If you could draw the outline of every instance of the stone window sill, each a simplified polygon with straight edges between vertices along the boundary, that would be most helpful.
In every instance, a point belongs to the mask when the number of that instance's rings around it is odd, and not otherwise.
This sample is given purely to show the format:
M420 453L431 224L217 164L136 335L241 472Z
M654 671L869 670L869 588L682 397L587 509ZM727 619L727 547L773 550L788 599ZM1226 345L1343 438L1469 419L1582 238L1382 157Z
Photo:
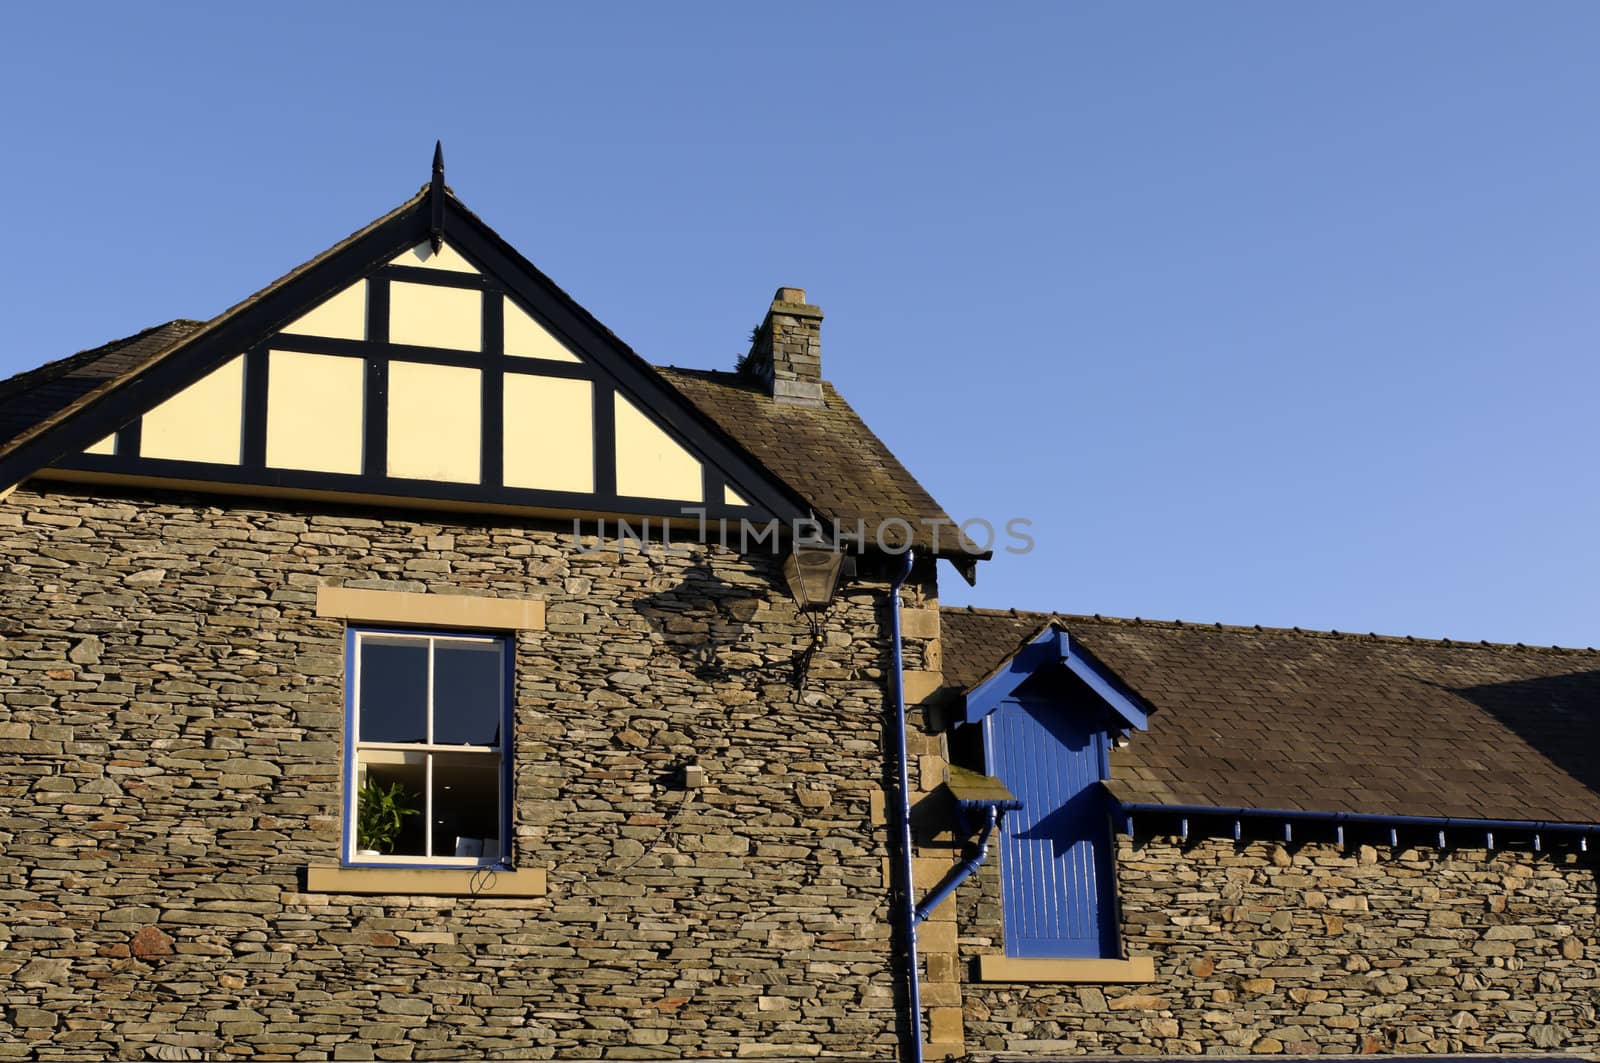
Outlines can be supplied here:
M520 898L544 896L547 892L546 871L542 868L525 868L516 870L310 866L306 868L307 892L320 893L407 896L487 896Z
M978 957L978 980L982 982L1035 983L1146 983L1156 981L1153 957L1137 956L1125 960L1017 958L1000 955L983 955Z

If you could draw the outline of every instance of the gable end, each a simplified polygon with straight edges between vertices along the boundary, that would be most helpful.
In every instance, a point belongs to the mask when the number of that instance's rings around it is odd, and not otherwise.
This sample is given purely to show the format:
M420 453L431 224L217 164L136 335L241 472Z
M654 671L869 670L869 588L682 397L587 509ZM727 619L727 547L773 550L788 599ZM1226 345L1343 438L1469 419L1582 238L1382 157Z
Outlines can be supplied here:
M487 506L548 515L625 515L796 520L811 509L794 491L747 455L649 366L446 192L442 206L443 240L436 249L428 242L434 218L426 191L332 249L17 439L0 454L0 481L16 482L28 476L142 485L169 483L241 493L252 488L379 501Z

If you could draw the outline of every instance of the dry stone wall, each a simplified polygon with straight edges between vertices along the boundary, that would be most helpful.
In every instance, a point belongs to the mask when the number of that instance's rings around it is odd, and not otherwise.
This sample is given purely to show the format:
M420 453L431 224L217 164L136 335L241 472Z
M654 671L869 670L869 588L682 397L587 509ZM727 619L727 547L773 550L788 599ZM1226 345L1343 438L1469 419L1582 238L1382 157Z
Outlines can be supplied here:
M1599 1041L1600 973L1596 950L1596 867L1590 854L1358 847L1348 852L1328 843L1295 846L1213 839L1186 844L1175 838L1118 838L1117 871L1125 948L1156 960L1156 982L1127 986L978 984L967 970L963 987L967 1049L978 1059L1087 1054L1194 1055L1535 1052L1554 1049L1590 1055ZM959 900L962 957L1003 951L997 870L990 862Z
M798 691L796 666L813 635L784 592L775 561L712 549L583 552L552 526L279 508L166 495L104 496L23 488L0 507L0 1058L836 1058L891 1059L897 1049L882 798L887 652L883 581L857 580L821 619L821 640ZM1157 982L1134 986L976 984L971 959L1003 948L994 859L925 925L925 1020L935 1056L1280 1054L1594 1051L1598 1001L1595 864L1584 854L1368 848L1118 838L1119 891L1127 951L1155 957ZM302 869L339 856L344 626L313 614L317 585L544 598L547 628L516 636L515 853L519 865L548 868L546 897L377 897L306 893ZM940 658L930 571L908 592L907 668L933 684ZM946 756L938 737L912 728L916 790L935 789ZM705 788L678 789L667 778L691 757L707 772ZM952 857L926 854L925 889Z
M896 1045L883 865L887 838L869 814L869 793L881 786L887 657L883 583L855 582L822 618L821 640L798 692L796 662L813 637L784 590L775 562L714 549L578 552L568 530L512 522L290 509L168 495L110 497L24 487L0 509L0 1058L306 1058L310 1059L799 1057L892 1058ZM316 585L544 598L547 628L516 637L514 847L518 865L548 868L549 895L530 899L347 896L304 893L303 867L339 859L344 625L314 616ZM663 778L691 757L707 772L704 789L672 788Z

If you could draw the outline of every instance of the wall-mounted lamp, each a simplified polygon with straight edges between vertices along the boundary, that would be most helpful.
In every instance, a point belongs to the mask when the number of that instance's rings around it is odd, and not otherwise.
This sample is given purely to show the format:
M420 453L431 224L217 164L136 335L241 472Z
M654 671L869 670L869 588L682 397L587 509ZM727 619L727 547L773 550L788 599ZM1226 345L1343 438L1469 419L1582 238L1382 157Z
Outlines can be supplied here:
M825 608L834 597L844 565L845 556L842 551L827 547L798 546L784 561L783 572L792 595L801 610L816 610Z

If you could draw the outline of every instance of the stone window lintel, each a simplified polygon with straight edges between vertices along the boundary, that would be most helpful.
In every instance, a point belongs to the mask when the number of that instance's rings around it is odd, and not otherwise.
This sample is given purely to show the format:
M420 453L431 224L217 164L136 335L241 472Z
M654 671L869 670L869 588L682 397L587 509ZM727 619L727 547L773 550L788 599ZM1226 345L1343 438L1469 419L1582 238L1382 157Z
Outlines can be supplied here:
M316 616L370 624L400 624L452 629L509 631L524 630L543 630L545 625L545 601L537 599L509 599L466 594L444 594L358 589L323 585L317 588Z

